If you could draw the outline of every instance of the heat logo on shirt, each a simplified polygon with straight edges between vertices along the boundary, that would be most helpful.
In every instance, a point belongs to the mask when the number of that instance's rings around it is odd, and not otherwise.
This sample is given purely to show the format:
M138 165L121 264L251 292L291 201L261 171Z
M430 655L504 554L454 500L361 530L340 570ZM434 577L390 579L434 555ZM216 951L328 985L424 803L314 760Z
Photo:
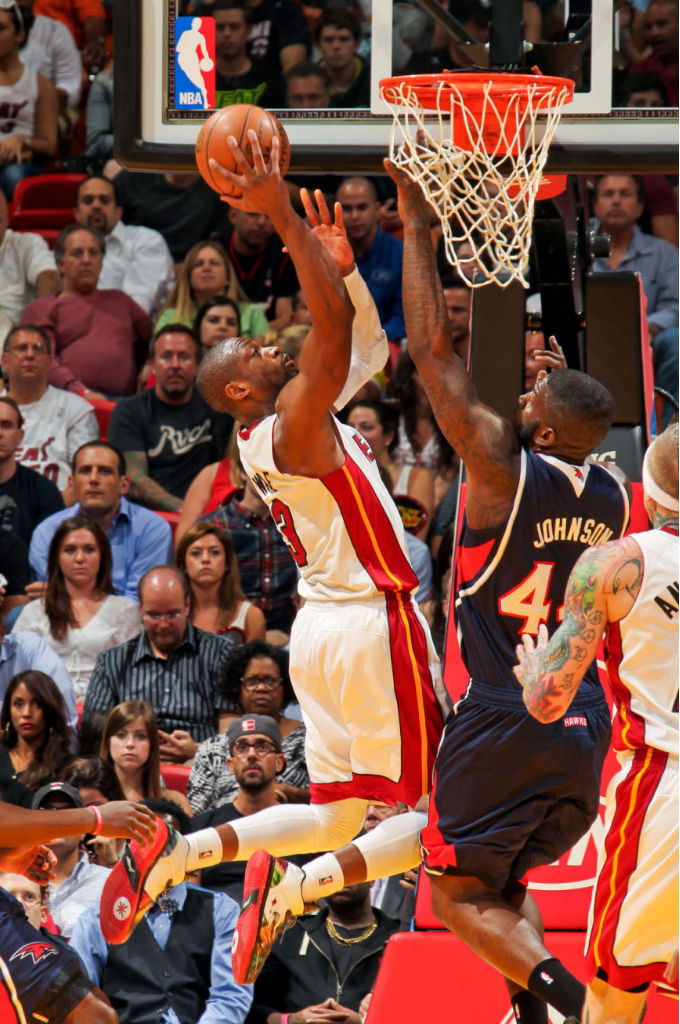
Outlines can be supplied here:
M215 107L215 23L212 17L179 17L175 21L175 108L180 109L210 110Z

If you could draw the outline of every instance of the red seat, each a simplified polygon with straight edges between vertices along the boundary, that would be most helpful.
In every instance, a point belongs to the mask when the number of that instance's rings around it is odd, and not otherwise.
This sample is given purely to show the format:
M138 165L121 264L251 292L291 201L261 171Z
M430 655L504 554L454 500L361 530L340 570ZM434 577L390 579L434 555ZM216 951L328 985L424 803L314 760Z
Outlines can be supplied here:
M85 174L57 173L33 176L20 180L16 185L9 213L9 226L14 230L50 229L59 231L74 220L73 213L78 185L84 180Z
M179 522L180 514L176 512L154 510L157 514L165 519L169 524L172 530L173 538L178 524Z
M61 227L57 228L33 227L18 227L13 229L17 231L17 233L28 232L39 235L45 240L50 249L54 249L56 241L61 231Z
M80 183L85 179L86 175L71 173L56 173L50 174L38 175L22 179L18 182L14 191L11 205L12 213L27 210L68 210L71 214L70 220L73 220L72 213L75 205L77 189Z
M93 407L99 428L101 440L106 440L110 418L116 403L110 400L104 399L96 399L92 398L88 400Z
M178 791L185 795L187 791L190 768L183 765L167 765L165 764L161 766L161 774L164 787L170 789Z

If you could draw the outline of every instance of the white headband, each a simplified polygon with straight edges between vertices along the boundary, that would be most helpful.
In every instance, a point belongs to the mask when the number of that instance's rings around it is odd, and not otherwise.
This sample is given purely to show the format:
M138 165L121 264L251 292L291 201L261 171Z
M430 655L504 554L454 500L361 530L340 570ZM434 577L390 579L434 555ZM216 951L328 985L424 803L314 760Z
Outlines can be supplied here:
M644 493L659 505L671 511L678 511L679 507L678 498L671 495L664 491L653 479L649 466L649 448L644 456L642 470L642 480Z

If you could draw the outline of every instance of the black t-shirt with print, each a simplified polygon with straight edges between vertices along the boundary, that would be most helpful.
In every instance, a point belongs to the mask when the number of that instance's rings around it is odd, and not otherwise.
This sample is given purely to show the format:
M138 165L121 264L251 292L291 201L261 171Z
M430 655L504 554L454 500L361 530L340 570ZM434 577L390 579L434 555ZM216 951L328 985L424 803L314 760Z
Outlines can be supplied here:
M215 85L216 89L215 107L220 108L234 104L248 103L270 109L279 109L286 106L286 95L284 79L280 73L272 70L265 62L252 58L250 69L243 74L226 76L216 73Z
M6 481L0 484L0 530L12 530L29 545L34 528L44 519L65 507L60 491L52 481L35 470L17 463L14 474Z
M190 484L199 471L225 455L233 425L232 416L213 411L195 390L189 402L179 406L169 405L158 398L154 389L149 388L137 395L122 399L113 410L108 431L108 440L125 452L144 452L148 460L148 474L157 483L178 498L183 498Z

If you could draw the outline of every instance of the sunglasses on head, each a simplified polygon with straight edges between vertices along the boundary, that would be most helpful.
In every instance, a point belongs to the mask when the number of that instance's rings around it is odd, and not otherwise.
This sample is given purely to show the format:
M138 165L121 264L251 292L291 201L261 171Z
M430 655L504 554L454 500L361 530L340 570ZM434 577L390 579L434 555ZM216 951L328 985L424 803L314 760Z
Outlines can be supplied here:
M0 10L10 10L14 9L16 11L18 19L20 23L20 27L23 31L24 25L23 13L16 0L0 0Z

